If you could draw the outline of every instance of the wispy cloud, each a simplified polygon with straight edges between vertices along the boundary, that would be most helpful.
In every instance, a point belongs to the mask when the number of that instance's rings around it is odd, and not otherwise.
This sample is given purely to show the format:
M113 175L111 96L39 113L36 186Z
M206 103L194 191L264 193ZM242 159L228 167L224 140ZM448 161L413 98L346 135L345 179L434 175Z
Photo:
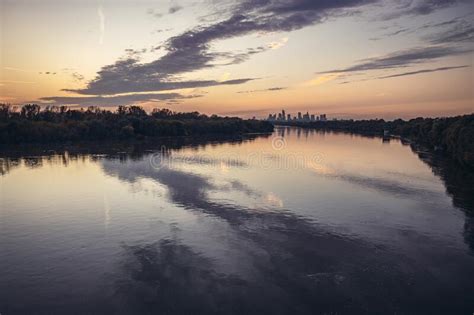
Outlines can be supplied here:
M269 1L252 1L248 0L241 3L233 8L229 18L207 26L199 26L171 38L162 47L168 52L161 58L148 63L141 63L135 59L119 60L114 64L105 66L99 71L96 79L90 82L87 87L73 91L81 94L90 95L116 94L128 92L159 91L189 87L199 87L217 85L216 81L175 81L177 75L217 66L216 61L224 57L234 56L231 62L235 63L242 62L249 55L265 51L265 49L259 49L236 55L231 53L216 53L210 51L210 44L215 41L236 37L258 32L285 32L299 29L322 21L336 10L349 10L377 0L368 0L328 1L295 0L285 3ZM251 79L242 79L231 83L245 83Z
M336 69L320 72L321 74L334 73L346 73L362 71L393 69L402 68L431 61L434 61L446 57L459 55L468 53L474 51L471 49L465 48L438 46L430 46L426 47L421 47L413 48L392 53L384 56L373 58L365 59L354 65L346 68Z
M383 79L399 77L427 73L443 71L471 67L468 65L464 65L460 66L442 67L431 69L425 69L414 71L407 72L396 74L385 76L379 77L376 79Z
M183 7L177 4L172 4L174 5L171 5L168 11L169 14L173 14L183 9Z
M28 70L24 69L23 69L12 67L3 67L4 70L13 71L24 72L28 73L29 72L35 72L33 71Z
M241 91L236 92L240 94L247 93L263 92L274 91L279 91L287 89L287 87L270 87L270 88L254 90L242 91Z
M295 0L282 1L274 0L243 0L238 3L227 4L226 9L214 20L188 30L170 38L163 44L159 46L166 54L150 62L142 62L139 56L128 56L102 68L97 74L96 78L80 89L68 89L64 90L85 95L112 95L137 92L155 92L230 84L244 84L254 78L243 78L225 81L211 80L182 80L182 75L199 70L225 65L241 63L253 55L281 47L289 40L285 36L281 41L240 52L216 52L211 49L214 42L221 40L259 33L273 33L294 31L326 21L329 17L337 17L357 12L365 5L382 2L379 0L355 0L333 1ZM424 50L404 52L383 58L363 61L352 67L327 71L321 74L402 67L446 56L461 53L455 49L429 47ZM403 5L398 9L408 15L419 14L426 14L453 4L456 0L399 0ZM173 13L180 9L171 7L168 13ZM154 15L158 13L151 9L148 13Z
M160 18L164 15L162 13L155 11L156 10L151 8L147 10L147 14L148 14L156 18Z
M467 29L472 24L466 21L465 18L474 14L473 12L467 14L463 15L441 22L429 22L417 27L407 28L409 27L403 27L388 33L376 37L368 38L372 41L376 41L395 36L402 34L410 34L422 32L427 30L434 29L442 28L455 25L452 29L439 33L424 37L424 39L429 41L433 43L438 43L447 42L441 40L437 41L436 39L439 37L444 37L450 35L449 33L456 33L463 29ZM390 27L382 27L381 29L385 30Z
M34 84L37 82L29 81L13 80L0 80L0 83L4 83L17 84Z
M386 79L400 77L416 75L420 74L438 72L459 69L471 67L470 65L463 65L461 66L453 66L441 67L429 69L424 69L412 71L405 72L389 75L376 77L359 79L353 80L348 80L338 83L341 84L347 84L351 83L368 81L373 80Z
M284 37L279 40L274 42L269 43L268 46L269 48L274 50L277 49L281 48L281 47L285 46L289 39L288 37Z
M117 82L115 85L107 87L101 86L97 88L91 87L89 86L87 90L79 89L63 89L64 91L75 92L85 95L110 95L122 93L140 92L161 91L176 90L181 89L216 86L223 85L236 85L245 83L256 79L253 78L246 78L222 81L210 80L182 81L169 81L153 80L147 81L146 76L142 79L133 80L122 82Z
M111 106L128 105L136 103L153 102L176 100L200 97L200 95L194 95L184 96L178 93L151 93L147 94L137 94L121 95L106 97L101 96L79 97L64 97L60 96L54 97L44 97L39 100L45 101L51 104L69 105L90 106L102 106L104 107Z
M425 37L429 41L434 44L446 44L467 42L468 43L474 41L474 26L469 22L462 20L455 24L449 29L443 32L435 34Z
M84 80L84 76L81 74L77 72L73 72L71 75L73 79L74 80L78 82L82 81Z
M166 12L164 13L158 11L152 8L149 8L146 13L156 18L161 18L167 14L171 14L169 15L174 14L183 9L183 7L178 4L172 4L169 8L167 13Z
M305 82L301 85L306 86L317 86L336 79L342 74L339 73L330 73L322 75L321 75L315 78Z
M393 9L391 13L380 16L382 20L394 19L399 18L403 16L426 15L430 14L438 10L450 7L460 2L465 2L462 0L399 0L397 8Z
M427 23L419 27L418 29L424 29L431 28L442 27L454 24L459 22L460 17L455 17L457 18L451 19L446 21L433 23L434 22L428 23Z

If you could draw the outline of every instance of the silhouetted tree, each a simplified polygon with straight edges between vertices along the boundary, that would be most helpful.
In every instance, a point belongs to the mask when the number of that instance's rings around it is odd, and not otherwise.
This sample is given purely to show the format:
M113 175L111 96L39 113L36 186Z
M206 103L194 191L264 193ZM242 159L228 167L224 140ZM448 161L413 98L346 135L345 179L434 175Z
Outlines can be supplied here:
M380 135L382 134L384 130L389 130L392 134L400 136L440 151L444 151L452 158L463 164L467 165L474 166L474 114L445 118L425 118L419 117L406 121L399 119L387 122L381 119L365 120L339 120L308 122L278 122L281 124L324 130L328 130Z
M218 117L209 118L196 112L187 113L173 112L167 109L154 109L151 115L148 115L144 109L138 106L118 106L116 113L93 106L86 109L71 109L67 107L48 106L41 110L40 106L33 104L28 104L22 107L20 114L15 114L9 105L0 106L0 143L39 142L90 140L116 139L131 138L140 139L146 137L198 135L211 134L238 134L252 132L270 132L274 129L270 123L261 121L244 121L238 118Z
M39 105L35 104L27 104L23 106L21 110L21 116L28 119L32 119L36 117L40 112L41 108Z
M9 118L10 118L11 114L11 109L12 111L11 105L7 104L0 104L0 120L5 120Z

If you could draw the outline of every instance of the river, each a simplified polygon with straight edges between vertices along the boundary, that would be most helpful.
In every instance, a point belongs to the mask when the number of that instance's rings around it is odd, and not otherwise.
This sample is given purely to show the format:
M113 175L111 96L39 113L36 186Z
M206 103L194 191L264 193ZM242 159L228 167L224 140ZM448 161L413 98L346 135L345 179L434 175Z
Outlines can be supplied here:
M0 314L10 314L361 314L370 313L401 314L471 314L474 310L474 204L473 175L447 161L397 140L280 127L271 135L256 135L239 139L141 145L115 145L86 148L8 150L0 154Z

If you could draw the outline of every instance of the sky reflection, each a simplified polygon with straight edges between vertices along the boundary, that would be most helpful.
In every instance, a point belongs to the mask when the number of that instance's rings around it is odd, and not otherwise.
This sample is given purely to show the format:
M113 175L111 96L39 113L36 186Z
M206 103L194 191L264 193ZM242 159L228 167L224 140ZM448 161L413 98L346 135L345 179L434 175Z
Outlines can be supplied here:
M330 133L326 134L279 128L272 137L257 137L248 141L207 145L175 146L105 150L81 154L69 153L39 156L11 155L1 159L0 232L0 267L5 271L0 279L0 312L15 313L37 311L64 313L72 309L92 313L149 313L153 312L252 313L377 312L463 312L472 308L474 266L472 217L468 215L473 203L464 173L433 157L419 156L396 140L383 144L381 139ZM301 156L314 163L281 164L294 156ZM280 151L273 148L274 137L283 137L285 145Z

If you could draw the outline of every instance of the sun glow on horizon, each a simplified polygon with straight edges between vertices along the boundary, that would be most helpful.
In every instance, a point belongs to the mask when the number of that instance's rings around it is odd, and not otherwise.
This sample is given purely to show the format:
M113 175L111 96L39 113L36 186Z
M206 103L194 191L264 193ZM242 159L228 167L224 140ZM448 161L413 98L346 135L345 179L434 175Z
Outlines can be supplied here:
M456 1L431 7L421 14L412 3L404 9L389 1L379 0L384 6L354 0L352 5L310 2L300 11L293 11L298 1L288 0L283 10L276 1L252 5L243 1L219 6L181 3L173 10L168 0L154 3L126 1L119 4L111 1L92 3L72 0L59 3L2 0L1 15L0 102L19 104L34 102L46 105L55 105L115 107L119 105L134 104L147 108L164 107L179 111L194 110L209 114L214 113L247 117L263 117L282 108L295 112L299 111L324 112L334 117L386 117L446 116L472 112L474 108L472 87L474 82L472 24L474 4Z

